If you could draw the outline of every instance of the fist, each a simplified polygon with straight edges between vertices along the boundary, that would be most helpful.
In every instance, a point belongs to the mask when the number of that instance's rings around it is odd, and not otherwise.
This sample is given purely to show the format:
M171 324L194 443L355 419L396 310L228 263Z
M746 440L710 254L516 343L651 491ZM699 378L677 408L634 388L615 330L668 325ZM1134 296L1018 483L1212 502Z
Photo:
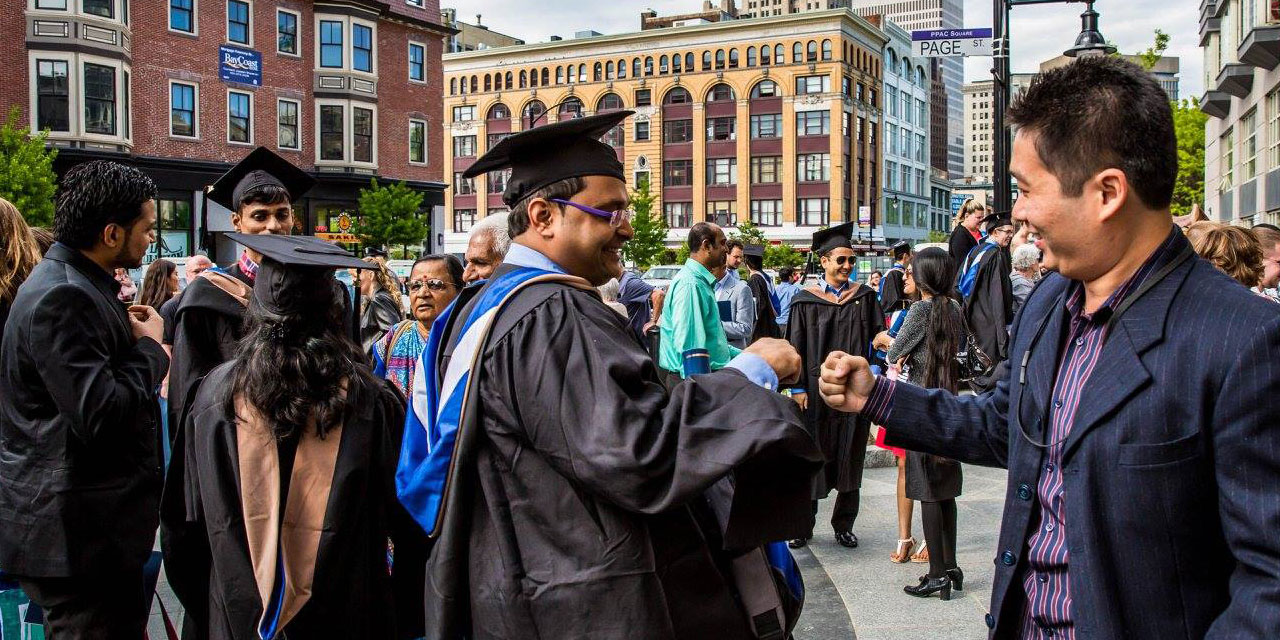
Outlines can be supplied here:
M851 413L858 413L864 408L875 386L875 378L866 359L837 351L830 353L821 367L819 389L823 401L833 409Z
M749 346L745 351L763 358L774 371L782 385L798 381L802 364L800 356L793 346L788 342L784 340L769 338L762 338Z
M134 305L129 307L128 314L133 335L135 339L150 338L159 343L163 341L164 325L163 319L152 307L144 305Z

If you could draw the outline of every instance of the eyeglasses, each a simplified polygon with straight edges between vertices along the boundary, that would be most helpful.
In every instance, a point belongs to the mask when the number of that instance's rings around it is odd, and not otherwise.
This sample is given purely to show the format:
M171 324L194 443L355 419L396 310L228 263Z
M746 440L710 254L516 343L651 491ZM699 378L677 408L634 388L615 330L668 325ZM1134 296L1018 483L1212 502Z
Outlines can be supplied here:
M553 198L551 201L561 205L568 205L589 214L608 219L612 228L620 228L624 223L630 223L634 215L634 211L630 209L623 209L611 212L598 209L582 204L563 199Z
M437 292L445 292L452 284L439 279L428 279L426 280L411 280L407 285L410 292L417 292L425 285L430 291Z
M836 265L841 266L848 264L854 264L856 260L856 256L835 256L830 258Z

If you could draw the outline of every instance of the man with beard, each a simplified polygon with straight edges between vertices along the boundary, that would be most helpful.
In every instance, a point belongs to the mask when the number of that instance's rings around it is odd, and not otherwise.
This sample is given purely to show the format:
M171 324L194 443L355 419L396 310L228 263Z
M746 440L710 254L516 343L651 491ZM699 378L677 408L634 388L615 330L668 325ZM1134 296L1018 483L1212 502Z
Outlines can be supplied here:
M807 484L821 457L786 398L771 389L798 373L799 358L786 342L764 339L717 371L681 381L669 397L649 357L627 332L626 318L602 303L595 288L621 275L620 246L633 236L624 170L613 148L597 140L632 112L620 111L550 124L505 138L467 170L466 177L512 168L503 200L511 207L512 245L503 263L483 286L467 288L436 324L415 385L397 477L400 499L436 541L427 565L426 636L435 640L521 638L661 639L704 638L739 640L789 633L797 612L790 598L802 588L785 545L761 546L797 534L793 517L806 512ZM772 604L762 607L742 593L757 593L770 589ZM736 570L746 564L761 570L758 580Z
M803 547L812 535L819 499L826 498L832 489L838 491L831 521L837 543L849 548L858 547L858 540L852 529L859 510L861 480L870 422L861 417L834 411L816 399L819 365L831 351L842 351L867 356L871 351L871 342L883 326L883 316L874 290L850 278L856 264L851 238L854 223L846 223L813 234L812 254L820 256L824 279L796 294L791 303L787 338L802 356L805 376L792 394L805 410L805 424L822 449L826 460L825 471L814 479L812 495L813 502L808 535L791 541L792 548Z
M963 296L966 318L979 346L994 364L1007 359L1008 327L1013 318L1013 300L1011 276L1011 260L1008 249L1014 230L1009 213L992 213L983 220L983 227L987 235L983 243L972 249L960 268L957 288ZM983 380L978 382L984 386L989 383Z
M0 351L0 567L14 576L32 600L45 610L45 632L51 638L141 638L149 612L143 584L143 566L154 544L162 477L160 418L156 391L170 363L161 344L163 320L153 308L144 306L122 307L116 298L121 286L112 276L113 270L138 268L148 247L156 240L156 187L150 178L135 169L107 161L93 161L71 168L60 186L54 223L57 242L18 290Z

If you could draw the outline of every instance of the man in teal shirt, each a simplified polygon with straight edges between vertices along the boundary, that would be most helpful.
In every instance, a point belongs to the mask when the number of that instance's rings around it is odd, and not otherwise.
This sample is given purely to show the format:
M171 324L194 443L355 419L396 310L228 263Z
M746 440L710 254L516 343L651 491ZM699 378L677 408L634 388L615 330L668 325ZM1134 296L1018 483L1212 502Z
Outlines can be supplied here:
M723 329L713 288L716 279L710 270L724 265L728 251L726 237L721 228L712 223L700 222L691 227L688 242L691 253L683 268L671 282L660 325L659 366L669 374L684 378L721 369L732 359L741 351L729 345Z

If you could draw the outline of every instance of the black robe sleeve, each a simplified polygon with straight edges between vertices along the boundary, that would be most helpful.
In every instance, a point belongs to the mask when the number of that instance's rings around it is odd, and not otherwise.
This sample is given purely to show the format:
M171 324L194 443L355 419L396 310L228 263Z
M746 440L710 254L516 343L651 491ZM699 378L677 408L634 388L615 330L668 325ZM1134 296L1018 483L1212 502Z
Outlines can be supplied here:
M977 246L977 242L969 231L961 225L957 225L950 236L948 246L948 251L954 262L957 270L956 278L958 279L965 259L973 248Z
M1011 268L1007 250L999 249L986 254L975 278L974 290L965 303L965 314L970 328L983 352L996 364L1008 358L1008 327L1012 320L1012 287L1010 277Z
M904 273L897 269L891 269L885 275L882 281L879 301L883 314L890 314L899 310L906 309L910 303L904 292Z
M242 316L230 316L202 308L188 310L180 308L175 325L172 364L170 371L169 414L171 424L180 424L189 394L197 387L200 380L216 367L232 358L241 334L240 326L243 321Z
M749 287L755 300L756 314L756 319L754 327L749 343L762 338L779 338L781 333L777 323L767 283L762 275L753 273L748 282Z

